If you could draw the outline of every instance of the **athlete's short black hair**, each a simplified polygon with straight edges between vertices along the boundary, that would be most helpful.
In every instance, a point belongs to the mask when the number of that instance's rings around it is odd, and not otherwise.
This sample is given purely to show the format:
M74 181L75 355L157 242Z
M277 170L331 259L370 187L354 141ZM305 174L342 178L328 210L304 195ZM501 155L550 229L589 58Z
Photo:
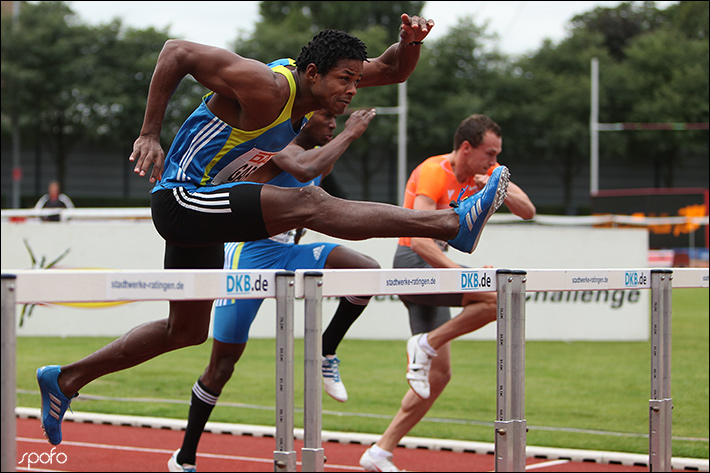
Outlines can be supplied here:
M296 61L296 66L299 71L305 71L308 65L312 63L316 66L319 74L327 74L340 60L347 59L351 59L363 61L367 61L367 48L364 42L357 38L345 32L331 29L326 29L315 35L311 41L307 45L303 47L299 56Z
M501 137L502 133L501 127L490 118L485 115L479 114L474 114L463 120L456 131L454 137L454 150L458 149L464 141L468 141L473 148L477 148L482 143L484 136L487 131L492 131L496 136Z

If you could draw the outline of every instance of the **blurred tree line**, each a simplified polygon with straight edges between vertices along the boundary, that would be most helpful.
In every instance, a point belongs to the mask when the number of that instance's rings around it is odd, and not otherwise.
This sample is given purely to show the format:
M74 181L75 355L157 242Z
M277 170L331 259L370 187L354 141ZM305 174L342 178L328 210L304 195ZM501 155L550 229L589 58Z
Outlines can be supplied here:
M440 40L425 40L418 67L408 81L408 172L426 157L451 151L453 134L461 120L472 113L485 113L498 122L504 130L504 150L500 160L514 169L517 162L546 168L565 193L560 209L570 207L573 179L589 167L590 59L597 56L600 66L600 122L708 122L709 2L682 1L660 10L653 2L626 2L612 8L600 7L570 19L568 37L557 44L548 41L522 57L510 57L495 49L495 36L472 17L465 17ZM160 49L170 36L167 30L128 28L118 19L100 26L89 26L63 2L23 3L18 19L2 10L2 141L10 142L14 124L20 125L22 146L51 154L62 181L66 176L67 155L80 143L121 151L127 157L140 130L150 78ZM234 52L266 62L282 57L295 57L316 32L328 27L345 30L361 38L367 44L369 57L376 57L397 39L400 13L420 14L425 2L347 2L261 1L261 18L250 35L239 34L234 43ZM683 186L673 178L686 157L708 156L708 130L675 132L644 131L605 133L601 145L601 161L653 167L654 187ZM373 182L378 173L393 176L397 157L397 115L380 115L342 159L334 174L358 181L359 193L347 197L374 201ZM162 137L166 151L180 124L196 106L205 90L190 78L183 81L170 102ZM350 108L397 106L397 85L360 90ZM396 182L389 181L390 192L382 200L397 203Z

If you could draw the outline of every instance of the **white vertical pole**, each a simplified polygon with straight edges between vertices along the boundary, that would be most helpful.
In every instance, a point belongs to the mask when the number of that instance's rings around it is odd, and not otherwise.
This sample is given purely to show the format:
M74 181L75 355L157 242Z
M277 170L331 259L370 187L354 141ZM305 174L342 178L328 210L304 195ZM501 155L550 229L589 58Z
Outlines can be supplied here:
M274 472L295 472L297 463L296 452L294 448L294 311L295 280L293 271L283 271L276 274L276 419L275 427L276 433L276 447L274 453Z
M2 342L2 371L1 388L2 392L1 413L2 437L1 462L1 471L16 471L16 420L15 416L16 398L16 336L15 331L16 323L16 302L15 289L16 279L15 275L2 274L2 295L1 306L2 328L1 332Z
M662 471L671 471L672 463L672 408L671 385L671 347L672 286L671 279L673 274L672 270L664 269L652 269L651 274L652 306L651 311L652 330L651 337L651 398L649 402L649 471L653 472Z
M302 463L302 471L315 472L323 472L325 460L321 434L322 426L322 376L321 372L322 358L322 294L323 276L321 271L306 271L304 275L304 297L305 301L304 330L304 439L301 453Z
M590 156L590 195L595 195L599 189L599 150L598 135L599 129L598 125L599 109L598 70L598 58L591 58L591 102L590 125L590 139L591 143Z
M399 107L398 122L398 192L399 206L403 205L406 182L407 158L407 115L408 111L407 92L407 82L399 83L398 94Z
M526 271L498 269L496 274L497 304L497 404L495 428L495 472L514 472L525 471L526 433L527 429L524 417L525 353L525 291Z

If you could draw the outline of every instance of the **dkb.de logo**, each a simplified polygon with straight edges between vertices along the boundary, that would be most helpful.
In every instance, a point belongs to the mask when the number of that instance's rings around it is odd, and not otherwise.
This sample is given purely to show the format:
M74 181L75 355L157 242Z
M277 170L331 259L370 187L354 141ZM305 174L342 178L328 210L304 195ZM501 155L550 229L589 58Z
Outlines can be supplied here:
M255 279L252 279L251 275L247 274L229 274L226 279L227 291L228 293L241 294L252 292L268 292L269 283L268 279L264 278L260 275L257 275Z
M483 289L492 287L492 278L485 273L473 272L461 272L461 290L470 289Z
M625 274L625 287L637 287L641 286L642 287L647 285L648 280L646 275L642 272L630 272L628 270Z

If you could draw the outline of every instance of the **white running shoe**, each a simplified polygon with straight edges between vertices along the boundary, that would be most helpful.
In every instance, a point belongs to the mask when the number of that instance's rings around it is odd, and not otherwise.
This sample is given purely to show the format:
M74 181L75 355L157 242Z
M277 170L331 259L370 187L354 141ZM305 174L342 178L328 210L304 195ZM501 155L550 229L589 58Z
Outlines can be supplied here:
M348 398L347 392L339 374L339 365L340 361L336 355L328 355L322 359L322 371L323 385L326 393L339 402L346 402Z
M368 448L361 457L360 464L365 471L372 472L396 472L405 471L397 468L392 461L392 455L391 455L384 459L376 460L370 453L370 448Z
M415 393L423 399L428 399L430 395L430 385L428 377L431 365L432 359L419 345L419 339L425 334L419 334L410 338L407 343L407 352L408 362L406 378L410 386Z
M188 464L178 464L177 459L180 449L177 449L173 454L169 460L167 464L169 472L196 472L196 466Z

